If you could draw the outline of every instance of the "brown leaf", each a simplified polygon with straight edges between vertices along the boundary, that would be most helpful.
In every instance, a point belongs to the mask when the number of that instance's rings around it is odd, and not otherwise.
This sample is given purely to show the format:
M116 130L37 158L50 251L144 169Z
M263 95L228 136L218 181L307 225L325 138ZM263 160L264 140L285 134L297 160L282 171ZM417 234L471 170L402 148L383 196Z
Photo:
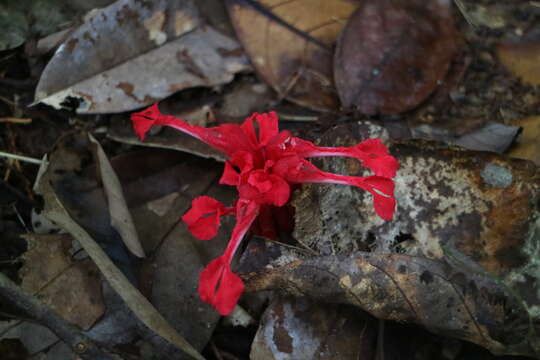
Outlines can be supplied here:
M376 322L352 307L323 304L317 304L305 298L277 298L267 308L261 320L261 324L254 339L250 355L250 359L265 360L311 359L316 360L354 360L361 359L374 360L374 342L376 335Z
M108 7L98 11L67 39L46 67L36 90L36 102L43 102L57 108L77 100L76 110L81 113L121 112L135 109L153 103L182 89L198 86L215 86L230 82L237 72L250 69L247 60L237 42L208 26L202 26L198 12L192 1L173 2L162 0L148 2L141 0L120 0Z
M244 275L247 291L278 289L296 296L305 296L329 303L343 303L356 306L381 319L420 324L432 332L473 342L483 346L496 354L518 354L538 357L538 338L530 325L527 311L520 304L521 299L513 296L502 283L488 276L467 272L462 268L455 268L443 262L401 254L383 254L359 252L349 256L322 256L305 259L296 257L286 247L269 242L256 251L272 254L269 263L258 263L258 270ZM247 248L251 254L255 248Z
M525 83L534 86L540 85L540 31L533 31L518 39L502 41L496 48L498 57L501 63L512 73L517 76Z
M412 109L428 97L444 78L457 49L457 35L453 22L451 8L451 1L401 1L384 0L380 1L364 1L361 6L351 17L338 41L334 63L334 73L337 90L343 106L347 108L353 107L364 114L396 114Z
M353 0L297 0L289 1L263 0L259 1L247 0L227 0L226 3L236 32L259 74L277 91L280 96L299 104L317 110L334 110L340 107L333 81L332 67L333 47L344 23L358 5L359 1Z
M97 268L90 260L73 261L69 253L72 241L71 236L63 235L41 235L29 234L24 236L29 244L29 249L24 255L25 264L19 273L22 278L22 288L26 291L39 297L43 302L61 315L68 321L77 325L87 330L104 314L105 308L102 297L101 288L101 281Z
M210 241L200 241L192 236L183 222L177 222L173 229L166 235L155 254L152 264L153 268L151 298L154 305L185 339L201 352L207 344L217 324L221 317L212 306L203 303L197 295L200 274L204 267L214 258L220 255L225 248L234 224L234 218L228 217L222 220L218 236ZM218 185L214 185L209 192L215 197L227 204L232 204L235 196L235 189ZM183 203L186 209L191 206L191 198L184 198ZM179 211L175 210L176 220L185 210Z
M312 252L329 256L337 253L341 260L354 252L400 253L445 262L466 279L479 277L499 287L499 299L509 304L517 301L531 313L532 321L539 321L535 308L540 304L540 293L531 290L539 280L536 264L538 253L536 244L539 240L540 169L530 162L510 159L493 153L469 151L428 142L410 141L395 144L389 148L401 164L395 180L396 186L395 193L398 205L393 221L384 222L375 215L370 194L345 186L314 185L306 186L292 199L296 212L295 238ZM472 340L496 352L530 354L539 349L538 337L524 335L520 340L512 335L519 329L529 329L529 318L523 317L507 323L506 314L498 318L505 323L487 324L487 330L478 331L478 335L453 335L465 339L470 336ZM377 135L375 126L363 123L338 126L321 137L322 146L351 146L364 138L385 136L381 129ZM354 159L324 158L317 163L324 171L349 175L368 175ZM435 312L442 311L434 305L441 301L446 290L440 288L438 294L441 298L416 310L436 317ZM430 330L436 325L437 332L447 332L446 322L420 323ZM474 317L482 317L483 310L470 310ZM372 306L376 307L385 297L376 297ZM531 344L519 344L522 339ZM408 286L424 286L421 284L412 284ZM454 296L447 292L444 297Z
M87 209L81 207L73 206L76 195L69 199L69 194L62 193L62 199L57 195L53 186L58 181L58 177L69 175L69 170L81 170L81 166L84 155L86 137L76 137L62 140L68 144L72 144L72 149L61 146L56 146L56 152L52 153L50 162L44 171L37 186L37 192L43 196L45 207L44 211L47 217L55 222L78 240L84 249L92 259L113 288L139 320L151 330L195 359L204 359L201 355L175 330L115 265L86 229L72 218ZM92 231L96 235L100 235L99 232Z

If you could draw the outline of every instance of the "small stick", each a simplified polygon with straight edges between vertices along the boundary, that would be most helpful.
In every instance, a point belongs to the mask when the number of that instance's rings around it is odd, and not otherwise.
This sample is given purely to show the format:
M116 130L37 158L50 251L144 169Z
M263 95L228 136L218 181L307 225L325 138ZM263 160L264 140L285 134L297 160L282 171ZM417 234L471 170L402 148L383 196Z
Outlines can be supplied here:
M0 117L0 123L9 123L24 124L28 124L32 123L32 119L30 118L26 118L8 117Z
M13 154L5 152L0 151L0 157L4 157L6 158L13 159L21 161L35 164L40 165L42 164L42 160L37 159L20 155Z

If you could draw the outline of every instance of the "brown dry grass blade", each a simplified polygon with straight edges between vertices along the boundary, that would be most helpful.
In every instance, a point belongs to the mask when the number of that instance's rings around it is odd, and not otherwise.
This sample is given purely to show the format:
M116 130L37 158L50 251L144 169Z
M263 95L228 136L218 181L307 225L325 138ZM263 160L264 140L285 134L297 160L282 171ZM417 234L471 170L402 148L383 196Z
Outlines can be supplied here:
M335 110L340 106L334 86L332 70L333 46L347 19L360 3L352 0L299 0L287 1L265 0L258 1L248 0L227 0L226 3L236 32L259 74L283 97L298 104L317 110Z
M111 224L118 232L129 251L138 257L145 257L145 253L139 240L136 228L124 197L122 186L113 168L101 146L97 140L90 134L88 136L90 141L94 146L94 150L99 171L105 194L107 199L109 212L111 220Z

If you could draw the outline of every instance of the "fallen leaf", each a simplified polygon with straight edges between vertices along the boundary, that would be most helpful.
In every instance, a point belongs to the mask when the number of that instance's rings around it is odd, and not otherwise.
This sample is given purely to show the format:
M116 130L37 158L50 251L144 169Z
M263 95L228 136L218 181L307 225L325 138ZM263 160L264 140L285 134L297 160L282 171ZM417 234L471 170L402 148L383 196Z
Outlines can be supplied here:
M458 35L454 27L451 9L451 4L449 0L427 2L418 1L402 2L385 0L381 1L365 1L349 20L338 41L334 61L334 73L337 90L343 106L367 114L397 114L414 108L427 98L444 79L457 50Z
M374 360L374 356L376 332L376 322L371 318L364 315L353 307L340 305L319 304L304 298L277 298L268 307L263 316L251 349L250 358L260 360L286 360L290 359L337 360L357 359Z
M263 79L273 87L280 96L298 104L317 110L329 111L339 109L339 102L334 85L332 70L333 47L339 34L348 18L361 2L353 0L338 0L334 1L316 0L297 0L289 1L263 0L259 1L247 0L227 0L226 4L234 26L239 38L250 57L254 66Z
M50 307L71 323L76 324L87 331L103 314L105 310L101 292L101 281L98 270L90 260L73 261L69 253L71 247L72 239L70 235L44 235L26 234L25 238L29 244L28 250L23 257L25 261L23 268L18 272L22 279L21 287L29 293L39 297L42 302Z
M508 155L515 158L527 159L533 161L536 165L540 166L540 116L533 116L514 122L513 125L522 127L522 132L518 138L515 146L510 151Z
M74 207L68 211L64 204L66 193L63 194L64 199L60 199L56 193L52 183L55 178L54 172L56 163L55 158L58 154L52 153L49 167L45 170L37 187L38 193L43 196L46 216L57 223L79 241L82 246L95 263L105 278L139 320L151 330L195 359L204 359L183 337L179 335L152 305L132 284L126 277L114 264L109 257L82 226L72 218L72 214L85 209ZM61 164L80 169L82 158L72 152L71 164Z
M540 32L536 31L532 31L517 39L507 40L500 43L496 48L497 53L499 60L505 68L518 77L525 83L534 86L540 85Z
M96 160L107 201L111 224L112 227L118 231L124 243L131 253L139 257L144 257L145 253L140 243L134 223L126 202L120 182L106 155L101 146L93 136L89 134L89 140L93 145L96 156Z
M239 45L232 39L218 32L209 26L203 26L193 1L173 2L163 0L148 2L141 0L120 0L106 8L95 12L78 30L74 31L58 50L45 69L36 90L35 101L45 103L57 108L71 104L80 113L108 113L128 111L153 103L180 90L197 86L212 87L230 82L237 72L249 70L248 62Z
M208 262L223 252L227 243L234 224L234 218L224 218L217 237L208 242L196 239L189 232L184 223L179 222L167 235L156 252L152 265L154 269L152 279L152 303L186 340L197 350L202 351L207 344L221 316L209 305L201 301L197 294L200 273ZM235 195L233 189L215 184L210 192L220 194L225 203L232 203ZM183 201L187 209L176 213L177 217L190 207L192 200L187 198Z
M513 306L531 314L532 321L538 321L538 316L534 309L540 304L540 293L531 290L539 280L536 265L539 229L540 169L528 161L514 160L492 153L471 151L423 141L407 141L390 145L390 152L401 162L395 181L395 194L398 205L393 221L385 222L377 218L372 208L370 196L352 188L321 185L304 186L292 199L296 210L294 238L312 253L328 256L336 255L332 261L341 261L344 272L354 274L343 262L358 251L367 253L365 259L357 262L371 262L369 256L380 256L376 253L406 254L415 258L405 262L423 263L429 269L428 262L434 260L446 274L441 279L457 276L445 290L441 286L431 299L421 299L427 303L416 308L416 298L411 301L418 316L429 316L429 320L414 321L430 330L454 336L477 343L497 353L530 355L540 349L539 337L533 334L540 329L530 329L528 317L521 314L519 319L509 320L511 303L523 304ZM455 282L480 281L490 282L484 286L489 295L493 291L504 306L493 303L467 305L473 318L466 321L463 317L452 325L441 319L436 320L440 310L436 305L451 297L457 300L453 289ZM369 137L386 137L382 129L368 123L358 123L339 126L324 134L319 141L322 146L349 146ZM325 171L351 175L368 175L357 162L349 159L323 158L316 163ZM386 318L377 306L391 294L371 297L370 312L376 316ZM320 278L314 281L319 292L328 288ZM394 267L387 275L395 280L401 276ZM411 288L425 286L413 279L409 276ZM327 297L336 301L351 301L349 295L339 300L337 295ZM470 322L477 318L483 319L484 325L478 327ZM402 308L393 310L395 315L410 306L404 303ZM475 290L469 289L465 292L466 304L471 301L466 296ZM424 270L414 270L414 276L419 277ZM476 287L481 295L483 285L476 283ZM293 268L295 260L287 259ZM301 293L306 292L305 288L299 287Z
M269 262L256 264L259 270L244 272L243 277L246 281L246 291L255 291L278 289L295 296L305 296L322 302L348 304L358 307L381 319L418 324L435 333L476 343L499 355L509 354L539 357L537 329L529 320L529 314L520 303L521 299L513 295L503 283L483 274L467 272L463 267L456 268L441 261L401 254L385 254L358 252L349 256L335 255L299 258L286 247L269 241L257 250L251 246L261 246L260 242L247 247L251 254L256 251L270 253Z

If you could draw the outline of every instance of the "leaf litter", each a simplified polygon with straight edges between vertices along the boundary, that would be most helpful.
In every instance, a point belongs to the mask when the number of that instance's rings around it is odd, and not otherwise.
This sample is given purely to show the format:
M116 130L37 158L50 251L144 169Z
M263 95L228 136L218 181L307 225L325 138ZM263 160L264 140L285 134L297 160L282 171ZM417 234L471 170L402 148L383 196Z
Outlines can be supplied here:
M497 3L492 1L382 2L339 1L333 2L242 0L170 3L121 0L105 9L91 12L49 60L35 49L32 38L0 60L0 80L9 90L0 90L0 116L34 119L31 124L0 124L6 131L0 138L8 151L41 158L56 138L61 138L51 155L46 184L68 210L59 226L77 233L90 252L71 242L69 262L106 265L105 279L113 273L113 287L126 274L118 295L106 282L83 297L87 300L101 291L106 309L100 320L59 301L69 282L52 282L45 303L73 310L62 315L76 323L83 314L89 335L123 357L183 358L189 356L142 325L120 297L147 302L133 291L136 286L153 305L169 323L165 334L189 351L174 330L207 359L221 359L231 353L240 358L267 359L298 358L300 352L315 358L394 358L398 353L431 358L493 357L480 348L499 354L538 357L538 265L535 257L538 239L538 168L530 162L509 159L507 155L537 161L538 89L531 86L536 78L534 25L540 14L534 2ZM368 137L379 137L402 164L396 179L397 212L393 221L384 222L376 217L368 197L344 187L305 185L294 194L295 231L279 233L280 245L255 238L247 244L237 266L250 290L266 290L262 296L243 295L239 303L256 321L255 326L233 327L197 298L196 289L200 270L224 249L227 230L211 241L197 241L177 219L188 210L192 198L208 193L230 204L229 194L217 183L223 164L163 149L133 151L138 145L172 149L222 161L226 158L193 139L158 128L143 142L136 140L126 114L111 115L151 104L168 96L162 108L194 125L239 124L253 112L279 111L282 126L323 146L348 146ZM34 182L36 169L12 159L0 164L4 174L1 191L21 203L0 202L1 228L23 230L33 194L26 184ZM47 358L67 356L72 351L43 327L24 322L6 334L19 338L27 349ZM0 250L0 269L8 273L40 275L37 257L17 258L24 246L11 250L11 238ZM354 160L324 159L313 161L327 171L351 175L366 175ZM25 108L32 98L28 85L18 79L37 78L46 62L34 100L99 116L81 116L52 109L40 104ZM65 130L90 130L103 149L97 152L84 133L68 135ZM408 42L392 42L392 35L411 32ZM371 82L363 83L353 74L375 74ZM127 355L119 343L141 349ZM87 235L104 247L105 255L89 242ZM91 290L89 279L82 277L77 285ZM25 333L39 334L43 341L33 342ZM396 33L379 30L385 20ZM348 316L340 316L343 306L328 303L348 304ZM421 345L413 346L413 332L418 332ZM346 334L338 335L342 324L350 324ZM45 197L45 210L57 200ZM409 323L404 332L393 321ZM427 28L445 33L434 38ZM294 298L275 297L276 291ZM157 327L143 312L142 319ZM468 150L439 143L459 144ZM378 10L379 17L365 15ZM107 174L112 168L117 179Z

